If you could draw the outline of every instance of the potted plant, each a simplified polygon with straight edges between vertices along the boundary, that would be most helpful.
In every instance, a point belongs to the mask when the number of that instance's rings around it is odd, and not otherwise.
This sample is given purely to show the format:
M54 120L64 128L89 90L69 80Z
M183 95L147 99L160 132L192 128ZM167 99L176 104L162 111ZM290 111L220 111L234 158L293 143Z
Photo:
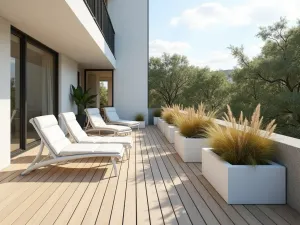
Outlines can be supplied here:
M137 114L135 117L135 121L137 121L141 124L139 124L139 128L145 128L145 126L144 115L141 113Z
M153 124L156 125L157 125L158 121L158 120L161 116L161 109L157 109L153 111Z
M166 137L166 133L168 126L173 124L173 119L172 108L170 107L162 107L162 111L161 115L163 120L161 123L161 128L162 132Z
M205 177L219 193L227 203L232 204L286 204L286 168L272 161L274 150L273 142L270 137L276 127L274 119L266 126L264 131L261 129L263 120L260 116L260 105L258 105L251 118L250 122L241 114L238 120L234 117L229 107L224 119L229 124L223 128L217 125L209 127L207 131L210 140L211 148L203 149L203 153L202 172Z
M202 162L202 148L209 147L209 142L206 136L206 128L210 126L215 122L213 118L215 113L206 113L206 109L204 104L200 104L197 111L193 108L186 109L185 113L179 114L175 116L175 122L178 126L179 131L175 132L174 139L175 148L178 153L181 157L184 162Z
M78 85L76 89L72 84L71 86L71 96L78 108L78 112L76 116L76 120L77 120L81 127L85 127L84 126L86 120L86 116L84 112L84 108L85 109L89 106L95 103L95 101L94 99L98 96L96 95L92 95L89 93L90 89L84 91L82 87Z
M177 105L173 105L172 107L168 108L163 108L162 117L163 117L165 122L164 125L164 134L167 139L170 143L174 143L174 137L175 131L178 131L178 129L175 123L174 118L177 114L180 114L182 109L181 106Z

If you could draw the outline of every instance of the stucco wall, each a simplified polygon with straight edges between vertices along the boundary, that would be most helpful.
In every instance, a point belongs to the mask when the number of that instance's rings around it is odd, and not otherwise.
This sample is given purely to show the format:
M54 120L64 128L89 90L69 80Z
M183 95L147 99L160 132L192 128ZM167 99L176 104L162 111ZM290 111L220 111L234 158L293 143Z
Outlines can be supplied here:
M62 54L60 54L59 57L59 113L64 112L72 112L70 111L77 113L77 107L72 100L70 95L71 85L73 85L77 88L77 77L78 67L77 62ZM61 127L65 130L64 124L60 123Z
M0 169L7 167L10 163L10 133L11 135L10 126L10 59L10 24L6 21L0 17L0 116L1 120L0 133L0 141L1 145L0 152Z
M144 113L147 122L148 112L148 30L148 0L110 0L108 3L108 9L111 20L115 30L115 54L117 63L117 67L114 73L114 105L116 108L120 117L126 119L133 119L137 113Z

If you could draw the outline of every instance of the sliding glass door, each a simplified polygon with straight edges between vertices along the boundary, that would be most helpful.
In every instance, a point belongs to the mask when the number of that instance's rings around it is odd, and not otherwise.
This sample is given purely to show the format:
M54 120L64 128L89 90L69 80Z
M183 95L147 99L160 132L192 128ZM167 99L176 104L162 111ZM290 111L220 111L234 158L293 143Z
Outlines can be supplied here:
M11 123L11 134L12 138L11 143L11 150L21 149L25 149L29 147L34 143L39 140L39 137L29 120L34 117L45 115L53 114L57 116L58 76L58 54L44 45L25 34L13 28L11 38Z
M19 37L15 36L16 35L11 35L11 75L10 86L11 92L10 90L11 108L11 151L14 151L20 148L20 41Z
M53 114L54 100L54 90L53 86L54 82L54 56L48 52L30 43L27 43L26 54L26 86L27 108L27 144L31 143L39 139L38 135L35 131L33 127L29 122L30 119L39 116Z

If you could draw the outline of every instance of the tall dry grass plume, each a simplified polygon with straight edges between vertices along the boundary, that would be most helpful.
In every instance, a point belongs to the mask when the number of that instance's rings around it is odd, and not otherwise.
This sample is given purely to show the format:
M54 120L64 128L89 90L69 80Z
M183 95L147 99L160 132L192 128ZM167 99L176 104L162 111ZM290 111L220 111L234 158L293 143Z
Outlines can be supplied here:
M162 107L162 114L161 112L162 117L168 124L172 124L177 125L174 122L174 117L178 114L180 114L183 109L181 105L177 105L175 104L170 107Z
M258 105L253 113L250 122L243 114L243 112L240 113L240 117L236 120L229 106L227 106L228 111L223 118L230 125L222 128L218 125L211 126L206 130L209 137L213 151L223 159L233 165L265 165L272 159L274 151L273 145L273 141L269 139L269 138L276 128L275 120L273 120L267 125L263 132L263 117L260 116L260 105Z
M178 126L180 133L184 136L188 138L202 138L206 137L206 131L207 127L212 126L214 123L214 117L215 113L213 112L207 112L205 106L202 102L198 107L197 111L193 108L188 108L184 110L184 113L181 113L174 115L174 123Z

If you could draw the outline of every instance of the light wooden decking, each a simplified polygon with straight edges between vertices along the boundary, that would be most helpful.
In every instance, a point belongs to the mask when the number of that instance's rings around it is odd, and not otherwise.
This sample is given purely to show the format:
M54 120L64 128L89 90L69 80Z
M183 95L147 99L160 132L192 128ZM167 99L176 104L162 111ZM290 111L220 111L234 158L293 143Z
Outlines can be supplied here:
M137 224L141 225L178 224L186 225L193 224L235 224L239 225L248 224L300 224L300 215L287 206L245 205L227 205L224 201L201 174L201 164L195 163L183 163L171 144L170 145L157 128L149 126L145 129L133 134L135 146L130 153L130 159L117 163L120 171L118 178L113 176L112 167L107 158L95 158L79 160L58 166L53 166L37 170L26 176L19 176L20 172L33 160L37 148L27 152L12 160L12 165L0 173L0 218L1 224L75 224L109 224L116 225L120 224L131 225Z

